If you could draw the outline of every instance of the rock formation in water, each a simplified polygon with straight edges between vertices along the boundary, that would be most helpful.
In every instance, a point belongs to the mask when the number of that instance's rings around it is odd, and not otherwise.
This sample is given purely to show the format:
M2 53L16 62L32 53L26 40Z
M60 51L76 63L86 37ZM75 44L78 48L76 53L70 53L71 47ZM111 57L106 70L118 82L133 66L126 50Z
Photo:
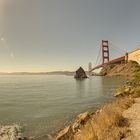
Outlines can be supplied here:
M76 72L74 77L78 79L88 78L86 74L86 73L82 67L80 67Z

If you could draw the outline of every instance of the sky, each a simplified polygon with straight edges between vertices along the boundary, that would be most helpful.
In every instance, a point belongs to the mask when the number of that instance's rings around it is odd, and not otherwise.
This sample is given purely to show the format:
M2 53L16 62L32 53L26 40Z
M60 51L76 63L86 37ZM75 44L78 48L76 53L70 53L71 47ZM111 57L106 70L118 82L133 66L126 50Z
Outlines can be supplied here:
M63 70L67 70L71 71L75 70L80 66L88 70L88 64L90 61L94 65L96 61L101 43L102 40L109 40L111 44L129 52L139 47L140 43L140 0L0 0L0 71L3 72L39 72ZM114 50L111 50L111 57L121 55Z

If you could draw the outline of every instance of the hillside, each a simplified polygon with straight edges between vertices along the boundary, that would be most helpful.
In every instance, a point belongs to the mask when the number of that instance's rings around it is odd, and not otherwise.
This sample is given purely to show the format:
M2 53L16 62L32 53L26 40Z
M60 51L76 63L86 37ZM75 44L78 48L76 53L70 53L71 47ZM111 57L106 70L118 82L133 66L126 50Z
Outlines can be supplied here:
M100 75L107 76L124 76L130 78L132 77L134 72L140 70L140 66L137 62L131 61L126 64L113 64L105 67L101 70Z

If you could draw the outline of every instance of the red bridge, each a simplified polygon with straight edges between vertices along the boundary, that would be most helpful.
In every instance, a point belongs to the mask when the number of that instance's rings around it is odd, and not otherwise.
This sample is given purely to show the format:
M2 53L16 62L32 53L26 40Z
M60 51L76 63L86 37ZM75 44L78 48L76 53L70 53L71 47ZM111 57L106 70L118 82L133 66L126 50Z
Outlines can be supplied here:
M125 54L122 56L118 58L111 60L110 59L109 44L110 43L106 40L102 40L102 48L101 46L102 52L102 64L100 64L94 67L95 68L90 68L89 71L90 72L100 68L106 66L110 64L116 64L123 63L128 60L128 53L126 53L126 51L123 50L123 54L125 52ZM112 48L115 49L119 49L117 48ZM121 50L122 52L122 49ZM99 58L99 55L98 56Z

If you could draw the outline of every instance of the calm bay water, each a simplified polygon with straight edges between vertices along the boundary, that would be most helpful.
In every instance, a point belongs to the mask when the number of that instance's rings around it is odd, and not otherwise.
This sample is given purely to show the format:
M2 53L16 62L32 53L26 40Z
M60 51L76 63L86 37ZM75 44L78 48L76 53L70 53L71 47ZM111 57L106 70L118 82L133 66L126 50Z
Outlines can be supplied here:
M16 123L20 124L25 127L25 136L36 136L46 134L53 133L66 125L77 115L82 112L87 111L95 111L99 107L109 101L114 100L113 94L115 89L121 84L123 80L118 77L111 78L107 77L91 77L85 80L76 80L71 76L60 76L38 75L5 75L0 77L0 124L11 124Z

